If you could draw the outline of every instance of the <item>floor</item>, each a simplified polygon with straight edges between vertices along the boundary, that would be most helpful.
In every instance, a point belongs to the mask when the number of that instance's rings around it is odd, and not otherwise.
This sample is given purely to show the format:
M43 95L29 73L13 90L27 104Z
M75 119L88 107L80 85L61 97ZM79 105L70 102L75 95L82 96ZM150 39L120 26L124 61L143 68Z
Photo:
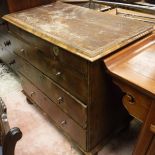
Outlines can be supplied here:
M20 81L16 74L13 73L7 66L0 62L0 95L3 99L7 106L8 110L8 117L11 128L16 126L20 128L23 133L23 137L17 144L15 152L16 152L16 155L81 155L81 152L58 131L47 118L46 114L42 113L35 105L28 104L25 96L22 92L22 88L20 84ZM131 122L130 128L116 136L105 146L102 149L99 153L99 155L131 155L134 145L136 141L137 134L140 128L141 124L135 120Z

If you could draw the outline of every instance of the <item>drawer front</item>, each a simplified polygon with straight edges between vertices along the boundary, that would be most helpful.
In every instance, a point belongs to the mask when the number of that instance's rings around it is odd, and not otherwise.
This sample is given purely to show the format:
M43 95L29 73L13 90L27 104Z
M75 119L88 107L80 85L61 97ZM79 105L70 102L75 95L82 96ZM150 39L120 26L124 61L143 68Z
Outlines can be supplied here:
M83 129L78 125L69 117L53 102L38 89L30 82L25 78L23 76L21 77L22 85L23 87L25 92L28 97L29 98L39 106L40 106L42 110L46 112L51 119L55 122L57 126L65 131L69 136L70 137L79 144L82 148L86 150L86 130ZM33 91L33 95L32 93Z
M58 63L63 64L61 65L66 66L81 73L87 76L88 68L88 62L84 59L74 55L74 54L71 53L66 51L65 50L46 41L23 30L19 28L12 25L9 25L10 31L14 34L15 34L19 37L23 39L30 45L42 51L42 53L50 58L50 60L54 60Z
M147 115L150 108L151 103L151 99L145 95L141 93L130 85L120 82L117 81L116 84L120 86L119 87L123 90L122 91L126 93L126 95L124 95L123 99L123 103L126 108L131 115L138 119L142 121L145 121Z
M88 81L87 77L78 72L75 71L64 65L57 60L57 58L52 58L51 54L46 52L46 53L42 51L37 48L34 48L26 43L12 36L10 36L11 46L7 46L8 50L12 50L13 51L31 64L40 70L49 77L53 79L53 80L64 88L79 99L85 103L87 103L88 99ZM63 57L66 58L66 56L69 60L71 58L64 55ZM65 62L69 64L67 65L70 66L70 62L68 61ZM11 48L13 49L8 49Z
M28 63L21 58L20 59L17 55L16 62L16 66L18 66L18 72L19 72L26 77L43 92L54 102L69 115L78 123L81 127L86 128L87 120L87 106L83 104L79 101L77 100L67 92L61 88L54 82L45 75Z

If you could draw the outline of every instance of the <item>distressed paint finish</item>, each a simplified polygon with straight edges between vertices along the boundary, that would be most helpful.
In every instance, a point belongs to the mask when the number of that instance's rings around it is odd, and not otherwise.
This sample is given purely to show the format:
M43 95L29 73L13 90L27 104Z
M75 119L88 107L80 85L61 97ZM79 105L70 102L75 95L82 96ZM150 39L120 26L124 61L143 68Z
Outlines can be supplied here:
M145 23L137 21L115 16L106 14L85 8L64 3L60 2L55 2L57 3L53 3L39 7L4 16L3 19L4 19L17 26L39 37L57 45L65 49L90 61L94 61L123 46L139 38L144 35L153 31L152 25Z

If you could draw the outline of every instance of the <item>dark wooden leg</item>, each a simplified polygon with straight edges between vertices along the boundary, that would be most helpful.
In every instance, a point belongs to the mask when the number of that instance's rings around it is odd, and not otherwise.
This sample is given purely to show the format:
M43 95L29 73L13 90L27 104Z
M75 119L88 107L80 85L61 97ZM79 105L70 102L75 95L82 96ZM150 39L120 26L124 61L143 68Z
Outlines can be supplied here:
M155 103L152 103L146 119L140 133L137 143L135 147L135 149L133 153L133 155L146 155L147 153L148 148L152 140L154 133L153 135L153 131L152 133L150 129L152 122L154 125L155 121Z

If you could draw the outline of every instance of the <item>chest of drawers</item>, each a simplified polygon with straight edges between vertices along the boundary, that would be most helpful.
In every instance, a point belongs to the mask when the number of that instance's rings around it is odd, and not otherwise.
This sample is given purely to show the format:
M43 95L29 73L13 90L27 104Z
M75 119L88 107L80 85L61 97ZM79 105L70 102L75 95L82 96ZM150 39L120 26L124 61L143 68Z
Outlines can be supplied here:
M120 25L119 21L123 19L119 17L113 17L119 19L112 19L109 24L115 24L116 30L111 32L113 28L105 25L103 18L109 21L109 16L87 9L59 2L52 4L5 16L3 18L9 22L9 29L8 36L11 44L4 49L10 52L9 57L2 56L6 63L11 65L12 68L20 75L23 88L25 93L30 101L40 106L48 115L53 122L60 130L77 144L81 150L87 154L89 152L93 153L96 152L98 146L106 142L108 138L128 120L128 114L121 104L121 100L122 94L119 88L113 84L111 78L106 74L105 67L102 62L102 58L106 55L136 39L152 31L152 27L148 24L143 23L143 28L141 23L137 22L133 22L128 20L121 22L121 29L117 28L116 25ZM134 24L135 28L130 27L131 33L129 35L125 28L128 22L130 22L130 26ZM94 24L93 20L98 20L99 24ZM3 42L1 46L5 46Z

